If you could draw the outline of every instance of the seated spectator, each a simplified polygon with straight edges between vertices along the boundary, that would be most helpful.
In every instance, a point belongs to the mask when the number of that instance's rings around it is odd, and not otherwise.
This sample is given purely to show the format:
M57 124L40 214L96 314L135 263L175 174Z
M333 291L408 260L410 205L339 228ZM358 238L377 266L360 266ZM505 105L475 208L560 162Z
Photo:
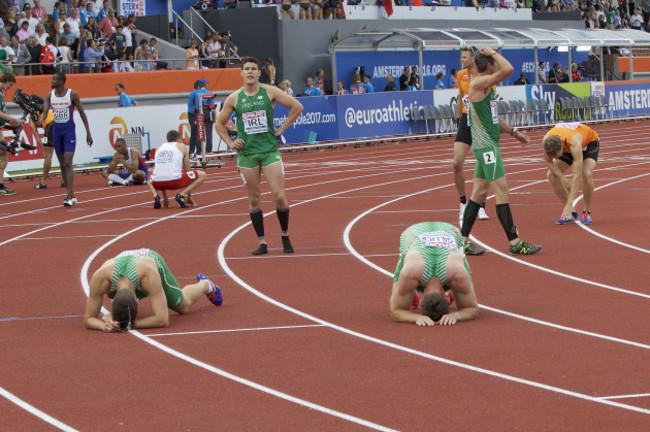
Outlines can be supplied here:
M318 88L321 92L323 94L325 94L324 87L324 69L322 68L318 68L315 74L314 79L314 86Z
M136 70L148 71L152 71L155 70L155 64L152 60L150 51L147 50L142 52L139 61L140 69L136 68Z
M412 74L411 74L409 78L408 85L408 91L418 91L419 89L418 80L416 76Z
M148 40L146 39L142 39L137 47L134 52L134 56L137 58L144 50L149 51L149 47Z
M186 69L192 69L194 70L199 69L199 60L198 62L199 55L197 47L197 42L193 38L190 42L190 46L186 50L185 56L186 60Z
M444 78L444 74L441 72L439 72L436 76L436 81L434 87L434 89L445 89L446 87L442 80Z
M450 72L450 77L448 81L448 88L449 88L453 89L458 88L457 77L456 78L457 72L458 71L454 68L452 68Z
M287 79L285 79L277 86L287 94L291 96L293 96L294 93L291 87L291 82Z
M70 27L67 23L66 23L63 28L63 33L59 36L58 40L61 41L62 39L66 39L70 48L71 46L75 53L77 48L78 42L78 35L71 32Z
M55 21L55 37L54 39L58 40L59 36L64 33L64 27L66 23L66 16L62 13ZM65 4L62 5L65 7Z
M634 12L631 16L630 15L629 22L630 26L632 29L639 30L643 30L643 26L644 24L642 15L640 9L636 8L635 7Z
M342 81L338 81L337 84L338 89L337 87L336 95L344 95L348 94L348 92L345 88L345 83Z
M152 37L149 42L149 49L151 53L151 57L155 62L155 69L160 70L166 70L168 66L168 63L160 60L160 56L156 48L155 47L157 43L157 39L154 37Z
M58 45L59 57L57 58L58 62L57 68L56 68L58 72L62 72L67 74L72 72L72 68L71 63L73 59L67 39L61 38Z
M156 149L154 170L148 183L154 197L154 209L168 206L167 190L184 189L176 195L175 199L182 208L195 205L190 193L205 182L206 175L204 171L191 169L188 150L186 145L182 143L180 133L176 130L170 130L167 134L167 141ZM162 204L159 192L162 192L163 198Z
M4 36L0 36L0 51L3 55L0 57L0 61L4 66L5 70L9 69L10 65L14 62L15 58L15 53L13 49L7 42L7 38Z
M362 80L359 74L354 74L351 80L352 84L350 88L350 94L356 94L354 95L364 94L365 92L365 88L362 84Z
M570 80L569 71L567 66L564 66L562 70L562 72L559 79L559 82L569 82Z
M516 85L525 85L530 84L530 82L526 77L526 73L524 72L523 71L520 75L519 79L518 79L513 83Z
M118 58L118 61L112 62L113 72L131 72L136 71L130 61L127 61L127 56L126 52L122 52Z
M113 9L108 9L108 15L100 21L98 26L101 33L108 39L113 33L115 33L118 22L117 18L115 16Z
M97 24L97 22L94 17L89 17L87 24L83 27L91 33L93 39L99 39L101 33Z
M363 76L363 80L362 85L364 88L364 93L374 93L374 87L371 83L371 79L370 75L367 75L367 74Z
M302 92L304 96L322 96L322 92L316 87L314 85L313 78L311 77L307 77L306 80L306 87L304 87L303 92Z
M9 28L13 28L15 33L18 29L18 24L16 18L16 11L13 7L9 7L6 16L2 18L4 26L4 31L10 36L8 32L9 32Z
M24 65L31 62L31 55L26 45L26 40L20 41L17 36L12 36L11 39L10 45L13 50L15 54L15 58L13 66L13 74L16 76L20 76L25 75L26 70Z
M142 155L138 149L127 147L126 142L123 138L118 138L115 142L115 152L109 166L101 172L101 175L108 180L108 186L113 186L117 185L130 186L136 184L146 184L148 176L148 169ZM120 164L124 167L126 171L120 171L118 167Z
M411 68L411 72L409 82L409 86L415 87L414 88L414 90L419 90L420 86L421 83L420 78L417 72L417 66L412 66Z
M396 85L395 85L393 76L390 73L386 78L387 83L384 89L384 92L389 91L395 91L396 89Z

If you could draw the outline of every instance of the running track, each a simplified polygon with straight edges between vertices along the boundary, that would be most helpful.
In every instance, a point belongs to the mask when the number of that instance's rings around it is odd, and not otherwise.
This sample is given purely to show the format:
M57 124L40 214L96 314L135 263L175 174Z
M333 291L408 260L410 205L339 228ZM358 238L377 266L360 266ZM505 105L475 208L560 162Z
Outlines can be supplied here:
M246 199L233 162L208 171L208 182L196 193L197 208L153 211L150 193L143 187L107 188L99 175L76 176L78 206L63 209L59 178L49 180L50 189L37 191L32 180L12 184L18 195L0 198L0 254L3 269L0 275L0 431L56 430L185 430L189 431L240 430L345 431L349 430L562 431L646 430L650 422L650 352L648 248L644 239L650 208L648 122L594 126L602 140L591 227L553 225L562 209L547 183L539 142L545 131L530 132L531 146L523 148L505 135L502 143L514 217L523 240L544 245L540 255L519 258L509 256L503 231L494 214L493 199L488 200L489 221L477 221L473 231L476 242L490 251L482 257L469 257L481 309L480 319L450 327L420 328L390 321L388 303L400 232L413 223L429 220L456 222L458 209L451 173L451 138L290 154L285 155L294 255L281 254L278 223L268 193L264 198L269 256L250 257L257 241L248 223ZM206 273L224 290L224 305L217 308L202 299L187 316L172 316L170 328L111 335L85 330L82 320L88 281L94 270L121 250L150 246L162 254L181 283L190 283L198 272ZM466 173L470 180L474 161L467 160Z

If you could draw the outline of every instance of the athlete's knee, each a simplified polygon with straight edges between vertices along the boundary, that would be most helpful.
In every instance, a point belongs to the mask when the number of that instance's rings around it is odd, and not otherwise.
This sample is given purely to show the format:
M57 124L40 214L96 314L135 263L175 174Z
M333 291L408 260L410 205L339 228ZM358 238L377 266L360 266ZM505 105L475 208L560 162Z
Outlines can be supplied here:
M261 202L259 193L255 194L250 194L250 192L248 197L249 201L249 206L251 209L255 209L260 207Z
M546 174L546 178L550 181L552 180L553 174L551 170L549 169Z
M584 183L585 182L592 182L593 180L593 170L590 169L588 170L583 171L583 175L582 175Z

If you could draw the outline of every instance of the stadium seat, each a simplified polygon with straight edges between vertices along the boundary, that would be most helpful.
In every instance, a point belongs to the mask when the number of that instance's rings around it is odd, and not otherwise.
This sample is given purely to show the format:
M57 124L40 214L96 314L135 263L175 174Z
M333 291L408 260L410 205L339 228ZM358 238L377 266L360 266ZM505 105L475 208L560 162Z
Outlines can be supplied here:
M452 108L448 105L439 105L439 109L444 122L448 125L446 132L454 131L457 129L455 121L457 117L457 115Z

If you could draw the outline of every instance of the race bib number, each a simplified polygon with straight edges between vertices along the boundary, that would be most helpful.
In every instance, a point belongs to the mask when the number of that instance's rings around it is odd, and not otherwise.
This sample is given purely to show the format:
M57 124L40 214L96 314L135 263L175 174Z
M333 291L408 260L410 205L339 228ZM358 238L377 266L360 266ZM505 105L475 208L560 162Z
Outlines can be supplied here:
M69 117L70 110L66 107L67 108L57 109L53 109L53 116L54 122L59 123L61 123L68 122L70 118Z
M141 249L122 251L116 258L124 257L127 256L131 256L146 257L149 255L150 249L146 248L141 248Z
M557 126L554 127L568 129L572 130L576 130L578 128L579 124L580 123L574 122L567 123L561 122L555 125Z
M264 133L268 132L267 118L266 111L262 110L250 112L242 113L242 119L244 126L244 131L247 135Z
M497 124L499 123L498 112L498 103L496 100L492 100L491 102L490 100L490 106L493 124Z
M418 235L422 248L439 247L449 249L457 249L456 243L453 237L448 233L444 231L438 231L434 232L429 232Z
M495 155L493 151L490 151L483 153L484 164L494 164L496 161Z
M467 126L471 126L470 117L470 103L468 95L464 95L462 98L462 102L464 106L467 113Z

